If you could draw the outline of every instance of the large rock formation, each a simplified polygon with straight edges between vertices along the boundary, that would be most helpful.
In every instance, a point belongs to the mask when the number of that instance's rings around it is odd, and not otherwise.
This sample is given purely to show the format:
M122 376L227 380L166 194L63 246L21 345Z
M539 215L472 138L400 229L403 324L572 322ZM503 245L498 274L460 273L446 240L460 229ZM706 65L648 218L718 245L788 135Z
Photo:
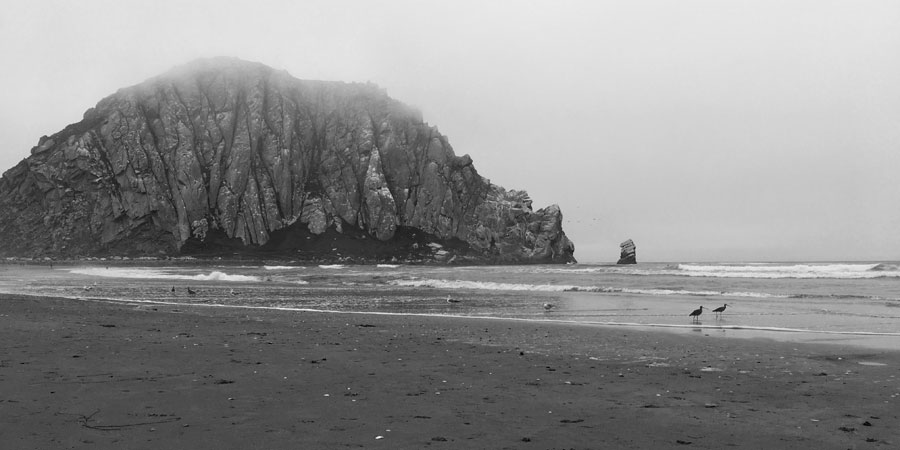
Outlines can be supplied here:
M30 156L4 174L0 183L0 253L7 256L58 257L122 255L239 254L258 252L287 255L299 259L340 255L364 259L441 260L512 263L573 261L574 246L562 231L562 214L556 205L534 212L527 194L493 185L477 173L468 155L456 156L446 137L422 120L421 113L390 98L377 85L299 80L260 64L225 58L199 60L107 97L85 113L82 120L53 135L42 137Z

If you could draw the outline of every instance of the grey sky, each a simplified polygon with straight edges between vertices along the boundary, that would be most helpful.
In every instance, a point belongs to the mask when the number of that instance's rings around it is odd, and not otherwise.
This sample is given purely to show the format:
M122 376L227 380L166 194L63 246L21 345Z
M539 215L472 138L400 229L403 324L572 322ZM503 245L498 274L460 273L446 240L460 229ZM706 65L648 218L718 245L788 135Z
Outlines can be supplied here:
M41 135L58 132L107 95L199 57L226 55L264 63L299 78L375 82L397 99L420 109L426 120L448 136L457 154L471 154L479 173L503 187L528 190L537 208L558 202L565 216L564 230L576 244L576 257L583 262L614 262L621 240L634 239L639 261L768 260L899 260L900 248L900 2L894 1L535 1L530 2L452 1L32 1L4 5L0 23L0 137L0 170L5 171L27 156Z

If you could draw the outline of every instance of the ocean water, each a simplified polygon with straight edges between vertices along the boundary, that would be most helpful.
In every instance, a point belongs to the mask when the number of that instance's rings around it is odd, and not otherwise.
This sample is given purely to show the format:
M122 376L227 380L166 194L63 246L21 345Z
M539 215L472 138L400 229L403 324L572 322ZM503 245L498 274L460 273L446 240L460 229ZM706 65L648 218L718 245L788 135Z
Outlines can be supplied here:
M623 266L593 264L459 267L387 265L180 265L114 266L34 266L0 265L0 292L88 299L104 299L136 303L198 304L222 307L232 306L304 310L487 317L514 320L555 321L628 328L647 328L733 337L755 337L858 345L900 350L900 262L847 263L654 263ZM695 321L688 314L703 305L704 312ZM728 304L722 315L711 310Z

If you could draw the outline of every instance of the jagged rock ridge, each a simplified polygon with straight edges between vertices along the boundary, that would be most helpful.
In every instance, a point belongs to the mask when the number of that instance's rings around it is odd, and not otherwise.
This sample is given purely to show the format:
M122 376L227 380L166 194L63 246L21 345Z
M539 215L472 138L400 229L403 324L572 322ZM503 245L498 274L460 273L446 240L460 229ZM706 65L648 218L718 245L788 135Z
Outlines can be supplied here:
M140 255L176 255L183 251L212 252L226 248L237 252L256 249L290 252L302 259L305 247L312 248L327 235L333 241L373 241L357 250L364 253L378 247L382 255L451 258L493 262L573 262L574 247L562 230L562 214L556 205L533 212L527 193L495 186L477 173L469 156L456 156L446 137L422 120L421 113L389 97L373 84L299 80L261 64L226 58L198 60L105 98L84 114L83 120L39 141L32 154L0 178L0 230L7 238L0 245L0 255L68 257L117 254Z

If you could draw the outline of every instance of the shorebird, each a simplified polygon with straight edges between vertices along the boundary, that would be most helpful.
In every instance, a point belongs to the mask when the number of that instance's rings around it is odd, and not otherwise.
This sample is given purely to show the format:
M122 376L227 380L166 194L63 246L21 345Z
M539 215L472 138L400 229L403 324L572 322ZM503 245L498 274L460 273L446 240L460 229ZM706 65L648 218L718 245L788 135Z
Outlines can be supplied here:
M240 295L240 292L235 291L233 288L230 290L230 294L233 296Z
M545 310L546 311L550 311L553 307L554 309L555 305L550 303L545 303L544 302L543 307Z
M195 295L197 292L193 290L189 287L187 289L188 294L191 295Z
M695 310L688 315L691 316L693 321L699 321L699 316L701 315L704 308L703 306L700 306L700 308Z
M84 289L82 290L89 291L92 289L92 286L86 285L82 288Z
M174 293L176 291L175 286L172 286L171 291L172 292Z
M713 309L713 312L718 316L725 310L728 305L726 304L723 305L723 306Z
M447 300L446 298L447 303L459 303L460 301L461 300L453 299L451 295L448 294Z

